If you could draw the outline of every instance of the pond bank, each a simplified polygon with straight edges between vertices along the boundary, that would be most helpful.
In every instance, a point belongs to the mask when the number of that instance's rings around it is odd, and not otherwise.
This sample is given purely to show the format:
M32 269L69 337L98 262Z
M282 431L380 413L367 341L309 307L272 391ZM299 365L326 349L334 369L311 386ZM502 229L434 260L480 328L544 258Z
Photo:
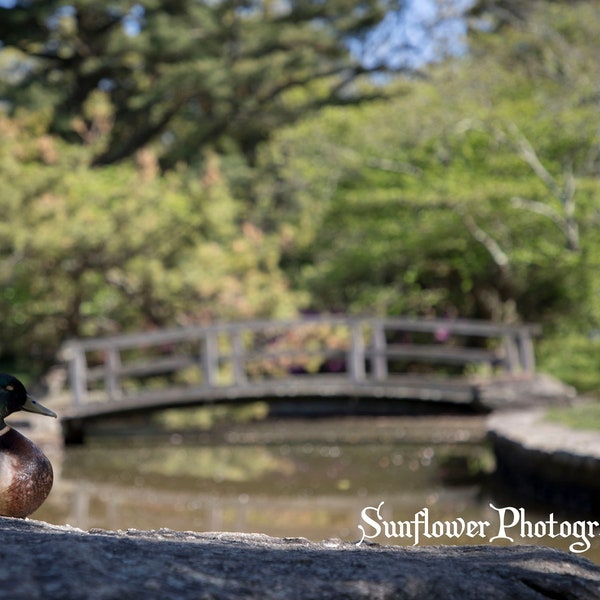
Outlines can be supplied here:
M535 409L493 413L487 420L488 436L492 443L496 460L496 472L499 477L513 487L517 493L544 503L597 518L600 504L600 433L594 431L576 430L545 420L546 409Z
M39 521L0 518L1 546L0 587L10 591L11 600L102 598L157 599L161 598L231 600L240 598L257 599L315 600L323 598L413 600L428 598L475 600L485 597L494 600L537 600L560 597L565 600L600 600L600 568L583 558L548 548L525 546L501 547L472 546L460 547L398 547L369 544L360 546L335 540L314 543L302 538L274 538L257 534L236 534L159 531L119 531L91 530L87 532L65 526L51 526Z

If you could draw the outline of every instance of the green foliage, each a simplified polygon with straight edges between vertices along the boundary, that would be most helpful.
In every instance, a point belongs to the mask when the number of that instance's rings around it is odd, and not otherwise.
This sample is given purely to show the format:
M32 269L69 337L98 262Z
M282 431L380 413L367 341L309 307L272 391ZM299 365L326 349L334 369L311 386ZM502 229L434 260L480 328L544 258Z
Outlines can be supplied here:
M598 392L600 388L600 342L597 331L589 331L579 332L575 327L563 325L554 331L550 331L537 343L537 357L540 369L552 374L582 392Z
M410 313L550 321L564 317L589 323L600 319L594 293L597 283L594 267L600 252L597 223L600 133L596 126L598 104L590 89L598 79L598 34L582 43L574 23L580 21L589 34L598 27L588 16L593 3L583 3L576 8L544 5L526 21L504 31L502 37L484 33L474 37L471 57L432 68L429 81L400 84L404 92L395 100L358 108L330 109L292 128L279 132L260 157L263 168L257 217L265 228L278 226L270 217L276 210L286 214L285 232L289 240L284 263L299 286L310 289L314 308L390 313ZM540 50L532 54L523 48Z
M0 119L0 186L4 192L0 200L4 218L0 224L0 306L3 316L2 360L28 356L31 369L51 361L60 343L70 336L90 336L133 329L208 321L212 319L263 316L287 316L295 312L296 296L290 292L278 265L278 243L242 218L239 203L231 196L221 175L217 158L209 157L204 174L191 170L159 177L151 154L137 163L89 169L90 151L78 149L46 134L37 135L41 126L35 116L15 120Z
M574 429L583 430L591 430L596 431L600 430L600 402L593 402L582 404L567 408L550 408L546 416L548 420L561 424Z
M94 164L108 164L127 158L151 143L164 166L197 161L209 144L223 151L239 150L251 162L257 145L269 137L273 130L325 105L356 102L382 92L356 85L370 71L350 56L345 40L362 36L382 19L389 4L381 0L331 0L324 2L297 0L287 3L185 0L166 4L150 0L104 3L76 0L67 4L55 0L47 2L16 2L14 7L0 9L0 39L3 43L3 54L10 53L11 61L0 80L0 94L16 106L24 106L33 111L47 106L52 109L51 130L74 142L72 122L83 118L85 105L98 89L106 91L114 108L114 127L104 147L95 152Z

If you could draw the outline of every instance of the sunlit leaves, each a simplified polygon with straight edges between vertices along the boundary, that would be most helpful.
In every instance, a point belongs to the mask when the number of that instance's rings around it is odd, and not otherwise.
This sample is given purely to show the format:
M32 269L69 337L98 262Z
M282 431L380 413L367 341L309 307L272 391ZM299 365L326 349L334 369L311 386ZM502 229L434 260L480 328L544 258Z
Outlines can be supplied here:
M400 99L362 108L326 110L316 119L279 133L262 155L266 175L259 188L265 222L276 206L297 229L286 256L300 284L309 286L314 306L364 311L437 313L498 318L551 319L570 310L578 317L594 272L590 260L598 251L596 229L600 138L597 122L598 97L590 94L589 82L599 80L596 56L598 35L576 36L573 21L589 17L590 5L581 4L581 11L560 4L531 13L530 19L503 30L502 36L481 33L473 37L471 56L432 68L430 81L410 83ZM595 29L587 20L583 30ZM588 296L589 309L597 304ZM567 26L561 14L569 13Z
M358 102L373 95L374 87L357 85L369 73L352 55L346 43L378 25L388 7L402 8L403 3L374 0L330 0L326 3L301 0L285 3L246 3L187 0L168 4L147 0L107 4L75 0L64 6L54 2L4 7L0 31L0 95L11 109L21 105L31 110L52 107L51 131L73 142L71 122L82 120L90 97L100 91L108 95L114 110L114 127L104 139L105 145L94 149L95 164L111 164L128 158L151 143L164 168L175 168L178 163L199 163L206 146L239 151L251 165L258 145L269 137L273 131L325 105Z
M91 149L72 146L46 134L36 136L36 124L3 118L0 127L5 134L0 139L0 186L5 192L0 199L0 208L4 216L0 224L0 308L3 314L4 342L2 349L3 360L27 355L33 365L51 360L61 342L68 336L90 336L148 327L211 321L217 318L235 318L261 316L290 316L298 306L279 267L279 243L242 218L241 204L231 196L216 158L208 155L204 171L189 170L158 177L148 157L122 165L90 169Z

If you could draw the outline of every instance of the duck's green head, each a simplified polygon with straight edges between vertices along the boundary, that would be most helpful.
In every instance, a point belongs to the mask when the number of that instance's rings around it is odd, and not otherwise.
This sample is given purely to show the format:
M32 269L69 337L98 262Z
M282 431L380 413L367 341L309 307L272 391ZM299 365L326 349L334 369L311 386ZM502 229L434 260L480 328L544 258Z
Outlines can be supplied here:
M42 405L28 394L24 386L18 379L11 375L0 372L0 421L2 422L7 415L22 410L29 412L55 417L57 416L54 412Z

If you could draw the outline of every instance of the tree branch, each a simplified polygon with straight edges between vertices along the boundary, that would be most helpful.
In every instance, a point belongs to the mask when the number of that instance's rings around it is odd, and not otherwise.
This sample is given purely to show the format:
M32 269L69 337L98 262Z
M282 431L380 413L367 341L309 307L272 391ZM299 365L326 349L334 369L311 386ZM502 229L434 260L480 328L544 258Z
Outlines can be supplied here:
M527 162L534 172L543 182L549 190L558 198L560 198L562 191L554 178L544 166L538 156L533 147L528 140L514 123L510 122L507 124L514 136L518 148L522 158Z
M563 214L545 203L516 197L511 199L513 205L529 210L550 219L559 229L566 238L566 247L570 250L576 252L580 250L579 228L575 215L575 202L576 180L573 173L572 162L568 161L563 168L565 182L562 187L545 167L538 156L529 140L525 137L514 123L509 122L508 127L513 135L521 156L554 197L558 200L562 208Z
M422 169L410 163L403 163L384 158L375 158L368 159L366 165L370 168L393 173L418 175L422 174Z
M507 254L503 251L498 242L479 226L471 215L466 213L461 210L456 210L461 216L464 224L475 240L479 242L488 252L494 262L500 270L505 271L510 270L510 260Z
M456 202L442 199L428 204L426 208L450 210L459 215L467 230L475 240L481 244L487 251L498 268L504 273L510 272L510 258L497 241L481 227L477 223L471 214L470 214ZM419 204L419 208L423 208L423 204Z

